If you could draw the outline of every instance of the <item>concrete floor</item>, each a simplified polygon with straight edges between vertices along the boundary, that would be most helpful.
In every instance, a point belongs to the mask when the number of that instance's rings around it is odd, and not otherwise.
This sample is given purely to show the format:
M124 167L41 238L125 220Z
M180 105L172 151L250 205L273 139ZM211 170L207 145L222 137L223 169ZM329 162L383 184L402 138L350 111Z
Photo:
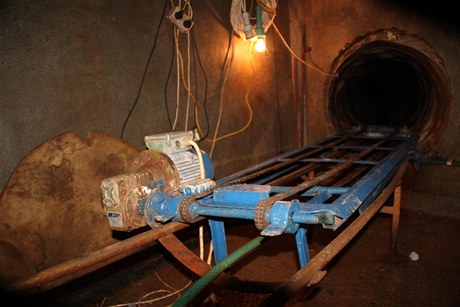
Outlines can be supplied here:
M460 306L460 289L459 285L460 265L457 261L460 254L460 246L458 242L459 220L426 214L411 210L402 210L397 257L393 258L389 256L391 217L378 214L349 245L326 268L328 272L322 281L313 288L306 288L298 293L286 306L459 306ZM143 300L155 299L172 292L188 285L194 277L173 260L167 261L162 260L152 269L144 269L145 274L136 272L127 285L116 289L117 281L107 282L94 276L90 279L78 281L72 292L59 290L35 300L35 304L52 305L86 306L110 306L138 301L149 292L154 292ZM285 235L267 241L255 252L233 267L230 272L237 276L251 280L280 281L289 277L298 269L293 236ZM242 293L211 286L208 290L214 293L220 306L258 306L268 295ZM255 227L249 223L227 228L229 250L230 252L256 236ZM313 228L312 239L309 247L312 257L317 252L338 234L321 228ZM85 290L98 288L97 282L106 284L105 292L98 297L93 296L92 301L83 301ZM172 304L178 297L174 295L165 299L154 302L149 306L164 306ZM419 256L419 261L412 261L409 257L410 252L416 252ZM130 271L129 267L121 270L120 276ZM151 251L141 257L145 258L155 253ZM78 291L78 285L86 289ZM208 302L202 306L214 305ZM115 270L120 269L120 264Z

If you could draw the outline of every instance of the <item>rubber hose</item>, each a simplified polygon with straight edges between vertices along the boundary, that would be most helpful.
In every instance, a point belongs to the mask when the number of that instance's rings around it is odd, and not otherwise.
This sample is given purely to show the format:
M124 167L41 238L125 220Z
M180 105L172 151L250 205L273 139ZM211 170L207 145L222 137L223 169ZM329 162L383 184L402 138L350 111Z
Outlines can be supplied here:
M232 265L238 261L244 256L259 246L265 238L264 236L259 236L246 244L234 252L218 263L213 267L187 290L172 306L188 306L211 282Z

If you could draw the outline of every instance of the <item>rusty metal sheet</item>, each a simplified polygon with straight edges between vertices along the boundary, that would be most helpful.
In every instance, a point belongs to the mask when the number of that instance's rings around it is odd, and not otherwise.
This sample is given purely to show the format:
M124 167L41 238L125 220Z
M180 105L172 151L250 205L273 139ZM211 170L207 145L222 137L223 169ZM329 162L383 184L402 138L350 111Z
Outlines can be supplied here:
M100 183L102 179L132 170L132 162L139 154L139 150L120 139L110 135L91 131L84 140L71 133L65 133L43 143L30 152L19 164L9 179L0 197L0 245L9 247L0 249L0 284L5 283L11 284L15 280L88 252L97 250L116 242L108 225L101 202ZM19 253L15 263L11 262L11 253Z

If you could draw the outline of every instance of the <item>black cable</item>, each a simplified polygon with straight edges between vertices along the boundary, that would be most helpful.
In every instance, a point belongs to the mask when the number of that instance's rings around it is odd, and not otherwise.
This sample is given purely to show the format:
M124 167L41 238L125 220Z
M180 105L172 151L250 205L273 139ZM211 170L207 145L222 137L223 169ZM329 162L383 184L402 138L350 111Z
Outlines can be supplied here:
M277 58L278 54L276 48L276 44L277 43L273 43L274 65L275 87L276 95L276 99L277 121L277 128L278 132L277 141L278 151L277 151L280 156L281 153L281 122L280 109L279 92L278 83L279 85L278 74L278 63ZM274 31L271 31L271 42L275 42L275 36Z
M231 65L233 61L233 58L234 52L232 52L232 55L229 60L230 50L232 49L233 43L233 29L229 29L229 36L227 48L226 52L222 66L220 74L221 74L221 77L218 84L217 88L221 88L221 95L220 99L222 99L222 92L224 85L225 80L225 76L228 72L227 70Z
M207 127L207 130L205 134L201 137L199 141L201 141L205 139L209 134L210 129L208 112L207 111L207 99L208 85L208 81L206 73L202 64L201 58L199 52L196 42L195 38L194 31L192 31L192 41L194 48L194 55L196 52L196 59L197 59L204 78L205 80L205 88L203 102L203 108L205 115ZM194 109L196 113L196 107L197 99L195 99L195 105ZM195 77L195 84L197 83L196 81L197 79L195 75ZM194 117L197 118L197 116ZM196 73L196 68L195 71ZM198 124L197 122L196 125Z
M175 47L174 33L173 32L172 47L172 52L169 69L164 88L164 101L167 115L168 121L170 128L171 131L173 131L173 127L171 119L169 110L168 95L168 86L170 78L172 73L172 69L176 52Z
M166 11L168 1L166 0L165 1L165 2L160 20L158 26L155 36L153 44L147 61L141 81L137 94L137 95L131 108L125 120L120 136L123 139L125 129L128 122L138 102L148 70L151 60L152 57L156 46L159 33Z
M225 73L225 70L226 66L231 64L233 60L233 54L232 57L230 59L230 63L228 64L227 63L231 47L232 47L233 31L233 29L230 29L229 32L229 36L227 49L223 64L222 63L221 75ZM223 77L221 77L220 83L223 83Z

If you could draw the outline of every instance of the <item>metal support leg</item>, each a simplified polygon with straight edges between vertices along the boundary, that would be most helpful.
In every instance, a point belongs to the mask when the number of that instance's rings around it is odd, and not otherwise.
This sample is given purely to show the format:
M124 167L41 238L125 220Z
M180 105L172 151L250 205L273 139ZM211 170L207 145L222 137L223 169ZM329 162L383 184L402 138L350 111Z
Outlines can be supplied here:
M399 225L400 218L401 198L401 185L399 185L395 188L394 193L394 200L392 214L392 227L391 248L391 252L392 256L396 256L397 248L397 241Z
M228 256L226 241L224 222L222 221L209 219L209 223L211 232L212 239L214 250L214 258L216 263L220 262L222 260Z
M306 228L300 227L296 233L295 235L300 264L301 267L303 267L310 261L310 257L308 248L307 235L306 237L307 232Z

